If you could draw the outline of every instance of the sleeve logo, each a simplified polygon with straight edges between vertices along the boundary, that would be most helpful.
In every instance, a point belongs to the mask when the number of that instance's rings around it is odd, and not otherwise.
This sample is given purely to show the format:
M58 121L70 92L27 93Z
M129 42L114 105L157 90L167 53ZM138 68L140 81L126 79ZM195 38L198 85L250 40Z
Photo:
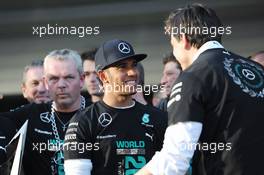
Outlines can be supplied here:
M180 83L175 84L172 89L171 92L170 96L170 100L168 101L167 108L169 108L169 106L172 106L170 105L177 101L180 101L181 99L181 94L180 94L181 92L183 83L182 82L178 82Z

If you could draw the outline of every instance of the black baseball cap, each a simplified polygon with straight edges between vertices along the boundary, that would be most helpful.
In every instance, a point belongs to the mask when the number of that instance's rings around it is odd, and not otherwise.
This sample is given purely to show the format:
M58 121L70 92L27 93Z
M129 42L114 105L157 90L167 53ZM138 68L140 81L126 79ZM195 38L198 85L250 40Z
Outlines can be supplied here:
M138 62L146 58L148 56L145 54L135 54L134 50L131 44L127 42L122 40L115 39L113 40L107 41L102 44L98 50L95 55L95 68L97 72L111 66L111 65L125 59L132 58L136 60Z

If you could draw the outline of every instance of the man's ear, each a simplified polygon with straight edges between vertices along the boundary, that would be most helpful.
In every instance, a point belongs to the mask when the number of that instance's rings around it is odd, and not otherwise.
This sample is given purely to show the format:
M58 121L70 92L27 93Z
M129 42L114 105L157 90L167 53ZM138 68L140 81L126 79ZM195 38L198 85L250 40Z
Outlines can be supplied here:
M187 34L181 34L181 38L183 45L184 49L189 50L191 46L191 45L186 35Z
M83 72L81 75L80 73L80 88L82 89L84 85L85 81L85 76Z
M25 98L27 98L26 89L25 84L23 82L21 85L21 90L24 97Z
M105 71L101 70L103 71L100 71L97 73L99 78L100 79L102 83L108 83L109 82Z

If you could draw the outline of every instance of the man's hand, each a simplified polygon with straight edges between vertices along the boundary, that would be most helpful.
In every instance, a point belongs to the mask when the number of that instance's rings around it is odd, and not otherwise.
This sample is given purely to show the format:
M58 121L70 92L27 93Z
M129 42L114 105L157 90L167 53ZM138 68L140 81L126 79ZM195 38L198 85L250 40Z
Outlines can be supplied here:
M135 175L152 175L152 173L145 167L144 167L138 171Z

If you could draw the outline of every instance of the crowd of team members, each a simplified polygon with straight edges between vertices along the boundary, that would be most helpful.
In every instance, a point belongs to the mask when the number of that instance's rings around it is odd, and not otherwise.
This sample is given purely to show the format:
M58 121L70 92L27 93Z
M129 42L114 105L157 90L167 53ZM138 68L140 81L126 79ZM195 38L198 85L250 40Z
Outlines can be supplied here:
M259 151L264 144L261 134L262 130L264 95L264 52L259 52L248 58L244 58L227 51L221 44L221 35L211 36L195 34L174 34L170 35L173 52L163 57L163 73L158 90L154 92L151 100L146 100L144 91L136 91L136 86L145 86L144 73L144 68L140 61L146 58L146 54L136 54L134 48L129 42L117 39L104 42L99 48L92 49L81 54L69 49L55 50L50 53L43 60L36 60L26 67L23 73L21 88L24 97L28 100L29 104L8 112L0 113L0 164L2 173L8 158L6 151L6 146L18 129L28 120L27 134L22 165L22 170L24 174L82 175L86 174L99 175L136 174L140 175L161 174L171 175L176 174L261 174L261 169L253 167L260 165L264 152ZM222 25L213 10L198 4L194 4L177 10L170 14L166 22L166 30L182 25L201 27L218 27ZM91 98L87 100L80 94L84 84ZM208 147L201 149L197 149L197 143ZM215 145L213 154L210 150L211 145ZM195 148L188 147L195 143Z

